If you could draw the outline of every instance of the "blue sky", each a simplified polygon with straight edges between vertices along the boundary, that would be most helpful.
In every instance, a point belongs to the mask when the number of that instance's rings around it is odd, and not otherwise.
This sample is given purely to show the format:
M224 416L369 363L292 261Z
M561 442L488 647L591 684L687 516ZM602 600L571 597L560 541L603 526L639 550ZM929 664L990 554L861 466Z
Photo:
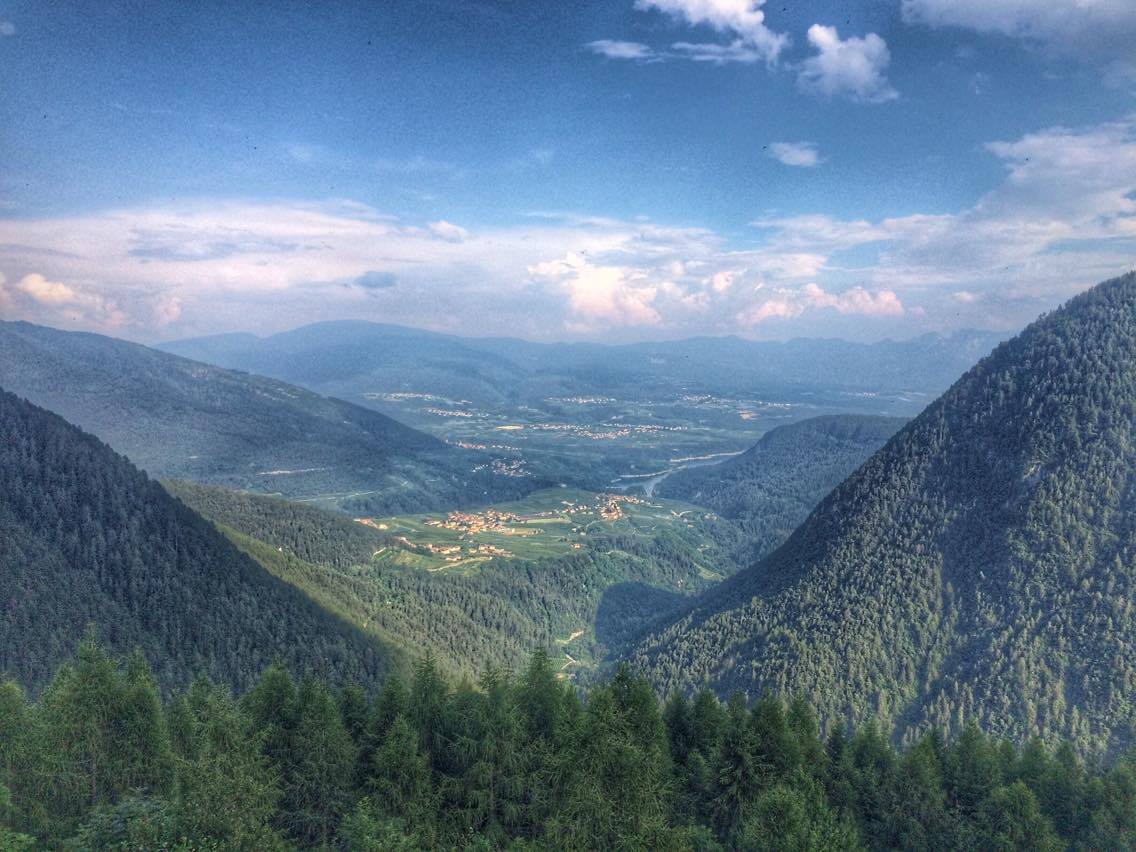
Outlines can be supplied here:
M1136 253L1136 5L1127 0L905 0L837 4L746 0L606 0L602 2L162 3L49 4L0 2L0 315L148 340L227 330L276 331L316 319L365 318L475 334L514 334L533 338L631 340L721 333L773 339L813 334L872 339L978 326L1012 330L1086 286L1132 267Z

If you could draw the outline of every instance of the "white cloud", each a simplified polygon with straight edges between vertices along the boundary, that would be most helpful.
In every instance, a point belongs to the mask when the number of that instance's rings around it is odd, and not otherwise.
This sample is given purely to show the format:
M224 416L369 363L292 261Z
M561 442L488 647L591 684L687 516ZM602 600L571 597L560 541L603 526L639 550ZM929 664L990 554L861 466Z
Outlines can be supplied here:
M732 63L752 64L765 59L764 53L741 39L737 39L728 44L677 42L672 45L673 55L685 59L717 65Z
M1132 41L1136 36L1136 4L1128 0L902 0L902 14L905 22L936 27L956 27L1026 39L1045 44L1066 53L1084 54L1080 57L1094 62L1104 58L1132 59Z
M85 322L108 328L116 328L126 322L126 317L114 302L97 293L92 293L71 285L49 279L39 273L28 273L15 283L7 295L8 301L12 301L14 296L35 305L57 321Z
M529 267L529 273L537 278L551 279L560 283L568 293L570 309L574 315L576 328L595 325L602 327L657 325L661 322L661 317L654 305L659 288L651 283L649 273L630 267L594 264L580 254L570 251L562 259L538 263Z
M72 288L64 284L47 280L41 275L37 273L25 275L16 285L16 288L41 304L57 306L76 302L79 298L78 293Z
M904 315L905 309L896 293L890 290L871 292L861 286L855 286L838 294L826 291L814 282L810 282L797 289L777 288L767 297L739 312L736 318L740 325L755 326L772 319L790 319L798 317L810 310L831 309L840 314L873 317L891 317Z
M406 223L361 204L202 200L178 205L109 210L65 218L0 218L0 293L5 317L108 330L144 338L166 323L165 337L229 330L273 331L322 319L371 318L457 331L545 338L570 334L608 339L745 332L763 335L829 334L867 338L970 325L1014 328L1084 287L1130 268L1136 255L1136 123L1136 118L1084 128L1050 128L986 146L1006 170L1001 184L955 213L844 219L821 213L762 219L748 245L705 229L555 212L535 214L510 227L481 227L470 233L442 219L430 225Z
M1005 321L1025 319L1090 284L1129 269L1136 254L1136 122L1136 118L1082 129L1054 128L1027 135L1015 141L990 143L986 148L1006 164L1006 180L971 206L955 214L913 215L870 222L813 215L755 222L770 235L761 253L813 252L823 256L825 271L836 273L842 252L874 245L879 258L856 273L866 280L865 286L892 289L908 298L914 293L945 311L949 298L952 318L960 305L974 305L971 322L985 325L993 319L989 305L998 303Z
M9 21L4 20L0 20L0 36L13 36L16 32L16 28L14 24Z
M738 39L768 63L774 64L790 41L787 35L775 33L765 25L765 16L762 10L766 0L637 0L636 8L642 10L656 10L693 26L705 26ZM685 51L707 58L708 54L698 48L714 47L685 44ZM745 51L736 51L736 56L747 56L741 61L753 61Z
M465 228L451 223L444 220L429 223L428 229L437 238L450 242L461 242L469 237L469 232Z
M716 273L710 277L710 286L713 292L718 293L725 293L731 289L740 275L740 271L736 270L723 270Z
M823 96L847 96L864 103L879 103L895 99L899 95L888 82L885 73L890 61L890 53L884 40L873 32L864 37L851 37L841 40L835 27L813 24L807 32L808 41L817 52L799 66L798 82L802 89Z
M821 161L816 144L811 142L775 142L770 144L769 149L770 155L783 164L798 167L816 167Z
M655 52L647 45L636 42L603 39L588 43L584 46L593 52L611 59L632 60L648 60L656 57Z

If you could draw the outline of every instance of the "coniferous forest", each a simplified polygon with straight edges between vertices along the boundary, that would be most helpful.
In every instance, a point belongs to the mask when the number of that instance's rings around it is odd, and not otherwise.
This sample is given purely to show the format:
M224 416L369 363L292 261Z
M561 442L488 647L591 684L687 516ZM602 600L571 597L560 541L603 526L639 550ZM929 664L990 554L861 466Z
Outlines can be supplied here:
M623 667L583 696L557 678L549 656L539 652L519 675L487 669L476 682L448 682L429 658L417 664L411 677L333 689L322 679L294 677L272 665L240 696L203 677L163 699L142 655L111 659L91 631L37 700L30 701L12 681L0 685L0 848L102 850L290 849L406 850L448 848L843 850L869 849L1000 850L1124 849L1136 846L1136 755L1102 769L1084 765L1067 743L1051 750L1035 739L1018 748L968 727L950 743L932 732L899 752L873 721L853 731L821 731L807 701L764 698L750 704L739 694L723 702L707 691L660 704L649 684Z

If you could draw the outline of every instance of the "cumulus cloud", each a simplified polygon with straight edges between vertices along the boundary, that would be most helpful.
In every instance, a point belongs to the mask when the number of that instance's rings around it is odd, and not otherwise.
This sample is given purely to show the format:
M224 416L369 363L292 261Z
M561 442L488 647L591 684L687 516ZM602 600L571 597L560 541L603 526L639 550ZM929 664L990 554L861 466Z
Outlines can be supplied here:
M764 0L636 0L636 8L642 11L656 11L692 26L705 26L732 38L729 44L679 42L673 45L675 56L720 64L728 62L754 62L760 60L772 65L776 63L781 53L790 44L787 34L773 32L765 25ZM640 59L639 55L618 57Z
M156 327L163 328L174 323L180 318L182 307L182 299L175 295L168 294L159 297L153 302L152 321Z
M4 20L0 20L0 37L13 36L16 32L16 28L14 24L9 21Z
M656 54L651 48L643 43L603 39L587 43L585 47L595 53L612 59L629 60L639 60L644 61L656 58Z
M61 305L79 302L79 294L72 288L64 284L48 280L38 273L33 273L25 276L15 285L17 289L41 304L50 305Z
M542 262L529 267L529 273L536 278L551 279L561 284L568 293L570 307L578 328L585 324L606 327L655 325L661 322L661 316L653 305L660 289L651 283L648 272L630 267L594 264L580 253L570 252L560 259Z
M821 161L816 144L811 142L774 142L769 145L769 154L783 164L796 167L816 167Z
M717 31L735 36L758 52L768 63L775 63L783 49L789 44L788 35L775 33L765 25L764 0L637 0L636 8L643 10L656 10L694 26L705 25Z
M1108 57L1132 60L1132 43L1136 36L1136 4L1127 0L959 0L902 0L902 16L906 22L934 27L955 27L1025 39L1046 45L1063 53L1073 53L1091 62Z
M813 281L798 289L778 288L767 297L760 300L736 314L737 321L744 326L755 326L772 319L789 319L798 317L810 310L821 309L831 309L840 314L873 317L901 316L905 313L904 307L896 293L890 290L870 291L861 286L855 286L840 293L828 292Z
M431 234L440 239L450 242L461 242L469 237L469 232L464 228L444 220L429 223L428 228Z
M808 42L817 52L800 64L798 71L798 83L803 90L826 97L845 96L864 103L881 103L897 98L898 94L884 75L890 62L890 53L884 40L873 32L863 37L840 38L836 28L814 23L807 32Z
M48 316L58 321L87 323L105 328L116 328L126 323L126 316L113 301L99 294L56 280L51 280L40 273L28 273L21 277L7 292L5 300L10 304L15 301L22 302L24 306L33 305ZM0 289L4 289L5 278L0 283Z

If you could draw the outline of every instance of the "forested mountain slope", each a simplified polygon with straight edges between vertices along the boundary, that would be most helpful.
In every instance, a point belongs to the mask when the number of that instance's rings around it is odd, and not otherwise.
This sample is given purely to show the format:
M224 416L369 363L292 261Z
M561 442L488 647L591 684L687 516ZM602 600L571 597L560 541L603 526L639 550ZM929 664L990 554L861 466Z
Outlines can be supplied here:
M668 476L655 488L655 496L683 500L711 508L724 517L739 522L747 541L745 552L751 560L760 558L782 543L828 493L888 440L906 421L900 418L853 415L835 415L818 417L775 428L764 435L757 444L743 454L717 464L686 468Z
M209 366L135 344L95 334L65 332L21 322L0 324L0 386L55 412L106 441L153 476L190 479L306 499L321 498L328 504L342 503L379 512L423 510L513 495L533 485L483 471L487 458L451 447L378 413L268 378Z
M1104 283L1041 319L978 364L830 495L778 551L708 594L685 616L642 641L633 657L662 689L709 684L719 691L803 693L829 722L880 715L902 740L932 724L956 733L966 718L1016 738L1065 735L1085 750L1114 752L1134 741L1136 671L1136 273Z
M276 658L298 674L310 669L337 681L371 678L388 669L398 656L321 609L295 589L274 578L229 543L215 528L98 440L51 413L0 390L0 602L0 671L33 688L41 686L75 647L86 624L92 621L110 646L124 652L140 646L164 686L182 685L200 673L235 687L245 687Z

